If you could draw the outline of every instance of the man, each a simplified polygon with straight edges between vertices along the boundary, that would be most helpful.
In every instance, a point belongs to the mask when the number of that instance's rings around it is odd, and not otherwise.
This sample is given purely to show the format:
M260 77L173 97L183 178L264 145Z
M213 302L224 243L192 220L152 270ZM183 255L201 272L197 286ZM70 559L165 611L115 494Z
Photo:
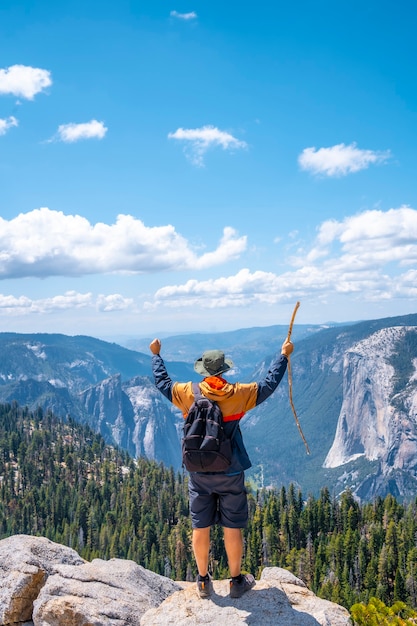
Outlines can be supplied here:
M226 473L208 473L192 472L189 476L189 497L193 532L192 537L192 546L198 570L197 591L201 598L209 597L212 591L212 582L208 571L210 539L210 527L217 522L223 526L225 547L231 577L230 586L230 596L236 598L241 596L255 585L255 579L251 574L241 575L241 564L243 553L242 529L246 527L248 519L248 508L244 472L252 465L244 445L239 423L245 413L265 401L278 386L287 368L288 359L294 348L292 342L285 340L282 345L281 352L272 362L265 378L259 381L245 384L228 382L221 376L233 367L233 362L225 357L224 352L217 350L206 351L195 363L194 370L205 378L199 384L201 393L209 399L217 402L222 411L225 434L232 439L232 462ZM156 386L166 398L182 411L185 418L194 400L192 382L182 383L175 383L170 379L163 360L160 354L162 342L158 339L154 339L149 346L152 353L152 369Z

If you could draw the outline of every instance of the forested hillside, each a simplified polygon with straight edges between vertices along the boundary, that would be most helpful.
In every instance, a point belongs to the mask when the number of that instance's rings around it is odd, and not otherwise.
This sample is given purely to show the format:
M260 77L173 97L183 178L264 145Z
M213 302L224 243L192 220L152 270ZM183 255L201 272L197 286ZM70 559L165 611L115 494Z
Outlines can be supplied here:
M322 485L327 485L331 493L340 493L349 487L362 503L391 494L402 502L410 502L417 492L415 457L417 453L417 426L415 418L417 403L416 371L417 355L417 314L327 327L295 326L293 336L296 348L292 360L294 405L310 451L307 455L292 413L286 377L269 399L249 412L242 421L242 430L252 466L247 473L248 480L259 488L270 487L277 489L294 482L305 493L319 496ZM65 420L69 416L78 423L87 424L109 444L124 449L134 458L146 458L173 468L175 474L181 467L180 436L183 419L181 414L155 387L152 376L148 343L143 344L146 354L90 337L49 334L0 333L0 403L9 404L15 402L34 411L41 407ZM228 375L229 382L259 380L266 376L272 358L281 345L287 328L277 326L243 329L227 333L192 334L163 339L162 352L172 381L200 380L193 367L195 357L210 346L226 350L236 365Z
M132 559L147 568L174 579L192 580L196 573L191 551L186 476L150 461L134 460L126 453L106 445L103 439L88 428L70 421L65 424L50 413L31 412L14 404L0 405L0 538L21 533L44 536L75 549L86 559L118 557ZM395 600L402 600L413 607L417 607L417 502L401 505L391 495L360 506L348 490L337 501L324 486L318 498L303 494L291 484L287 488L249 492L250 520L245 533L244 568L258 576L264 566L282 566L303 579L314 592L350 608L356 601L368 602L373 595L390 605ZM211 569L216 578L228 577L226 557L220 539L221 529L215 529L212 536Z

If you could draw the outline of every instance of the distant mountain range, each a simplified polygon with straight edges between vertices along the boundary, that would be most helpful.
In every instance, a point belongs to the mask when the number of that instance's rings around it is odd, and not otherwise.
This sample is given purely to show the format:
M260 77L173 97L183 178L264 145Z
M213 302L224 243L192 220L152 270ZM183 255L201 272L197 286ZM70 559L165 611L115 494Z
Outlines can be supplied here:
M297 429L288 399L288 386L286 377L270 399L249 413L241 423L245 441L253 463L247 477L257 486L297 484L305 494L317 494L324 484L336 495L349 486L363 502L390 492L398 498L408 499L417 495L417 314L348 324L295 326L292 337L296 348L291 360L293 376L293 399L310 451L308 456ZM130 340L127 347L84 336L0 333L0 402L17 402L32 409L50 410L65 419L69 416L91 426L109 442L125 449L134 456L145 456L180 469L180 442L182 417L152 385L148 340ZM173 380L200 380L192 365L205 349L221 348L234 360L235 367L228 377L229 382L256 380L264 375L275 352L279 351L287 332L286 326L245 329L223 333L191 334L164 338L162 344L162 355Z

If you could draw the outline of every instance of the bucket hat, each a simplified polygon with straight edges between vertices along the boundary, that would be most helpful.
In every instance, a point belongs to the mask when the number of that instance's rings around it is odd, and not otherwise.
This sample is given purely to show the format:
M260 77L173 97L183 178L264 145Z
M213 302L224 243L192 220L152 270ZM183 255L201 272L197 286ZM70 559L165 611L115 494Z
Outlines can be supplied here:
M233 361L225 357L224 352L219 350L210 350L203 353L202 357L195 361L194 368L197 373L204 376L215 376L225 372L233 367Z

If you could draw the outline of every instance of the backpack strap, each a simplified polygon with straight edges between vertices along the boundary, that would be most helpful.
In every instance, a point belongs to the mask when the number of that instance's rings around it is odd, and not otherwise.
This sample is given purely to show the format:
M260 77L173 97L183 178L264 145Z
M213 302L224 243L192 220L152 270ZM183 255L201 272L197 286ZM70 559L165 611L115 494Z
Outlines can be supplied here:
M200 387L198 383L192 383L192 388L195 400L200 398L204 395L201 392Z

